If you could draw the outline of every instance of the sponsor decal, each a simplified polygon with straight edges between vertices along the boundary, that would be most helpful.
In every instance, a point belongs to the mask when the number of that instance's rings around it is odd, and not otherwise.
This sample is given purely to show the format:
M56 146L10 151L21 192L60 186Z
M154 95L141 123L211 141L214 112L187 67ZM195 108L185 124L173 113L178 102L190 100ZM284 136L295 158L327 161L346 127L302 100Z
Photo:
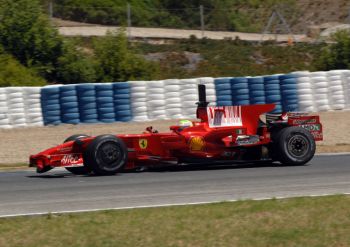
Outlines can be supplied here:
M61 164L64 165L78 164L80 163L80 159L79 155L75 154L66 154L68 155L64 155L64 156L61 160Z
M148 140L146 139L139 139L139 147L142 149L146 149L148 145Z
M203 138L204 137L196 136L194 137L192 137L189 142L189 146L191 151L202 151L205 146L205 142Z
M294 119L292 122L293 125L297 125L308 124L313 124L317 122L317 120L315 119Z
M311 132L311 133L314 137L316 140L323 139L323 133L317 132Z
M241 106L218 106L214 107L207 107L208 123L210 128L217 127L223 127L238 126L242 126L242 117Z
M305 125L301 125L299 126L309 131L320 131L321 129L321 128L320 124L309 124Z

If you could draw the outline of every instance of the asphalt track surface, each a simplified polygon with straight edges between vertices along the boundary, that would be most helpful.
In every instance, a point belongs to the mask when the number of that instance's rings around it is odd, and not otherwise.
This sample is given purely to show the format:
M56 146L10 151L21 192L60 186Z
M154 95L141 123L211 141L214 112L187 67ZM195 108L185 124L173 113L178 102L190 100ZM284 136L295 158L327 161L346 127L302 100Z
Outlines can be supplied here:
M51 212L66 212L83 211L116 208L126 208L199 203L236 200L243 199L259 199L263 198L305 196L331 194L350 194L350 155L346 155L317 156L306 166L293 167L274 165L248 165L200 168L196 167L184 167L129 173L122 173L115 176L100 177L94 176L75 176L61 169L51 171L45 174L37 174L33 171L0 172L0 216L6 216L28 214L39 214Z

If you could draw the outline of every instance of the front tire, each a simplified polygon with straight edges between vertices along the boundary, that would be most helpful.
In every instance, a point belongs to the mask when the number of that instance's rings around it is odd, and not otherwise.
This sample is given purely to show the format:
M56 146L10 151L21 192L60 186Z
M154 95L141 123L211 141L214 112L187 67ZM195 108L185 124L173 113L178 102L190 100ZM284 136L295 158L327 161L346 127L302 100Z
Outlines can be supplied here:
M85 175L89 173L85 166L80 166L82 167L65 167L65 169L75 175ZM89 137L88 135L82 134L76 134L71 136L66 139L65 139L64 143L71 141L75 141L80 139L83 138Z
M127 148L123 141L119 138L113 135L102 135L96 137L88 146L84 153L84 162L86 162L86 166L96 175L113 175L122 170L127 162L128 154Z
M288 165L295 165L293 166L303 165L310 161L313 157L315 153L316 147L315 141L313 137L310 132L300 127L293 126L291 127L287 127L283 129L278 133L274 151L276 152L277 159L283 164Z

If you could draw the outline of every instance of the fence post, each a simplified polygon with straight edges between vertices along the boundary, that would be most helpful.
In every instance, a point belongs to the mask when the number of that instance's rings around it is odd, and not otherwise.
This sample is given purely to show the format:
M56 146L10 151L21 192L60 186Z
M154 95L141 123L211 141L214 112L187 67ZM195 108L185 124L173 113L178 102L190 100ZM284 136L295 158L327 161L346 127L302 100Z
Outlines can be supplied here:
M204 19L204 10L203 5L200 5L200 17L201 29L201 33L203 39L204 37L204 30L205 26Z
M129 1L127 4L127 33L128 39L131 39L131 24L132 26L131 17L131 7Z

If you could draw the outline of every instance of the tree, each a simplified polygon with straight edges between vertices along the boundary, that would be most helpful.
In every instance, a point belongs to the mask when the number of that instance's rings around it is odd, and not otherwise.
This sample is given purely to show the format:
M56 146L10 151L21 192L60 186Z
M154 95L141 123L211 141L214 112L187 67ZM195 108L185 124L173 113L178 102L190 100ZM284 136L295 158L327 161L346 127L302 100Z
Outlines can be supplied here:
M65 41L63 47L63 55L58 58L58 65L56 73L56 77L58 82L65 83L78 83L95 82L97 78L96 71L97 66L96 62L88 56L79 51L75 45L69 41Z
M1 45L0 46L0 87L11 86L41 86L46 84L45 80L39 76L38 76L36 72L30 69L29 69L22 65L14 58L10 55L5 53Z
M350 69L350 31L339 31L332 36L332 38L335 43L330 45L331 46L326 47L320 58L319 62L317 65L318 69L322 70L343 69Z
M95 54L100 70L100 74L99 81L115 81L140 80L147 80L152 79L156 72L156 67L154 63L146 61L143 57L135 54L131 47L128 46L128 41L126 36L124 30L114 33L109 32L106 37L101 40L94 42Z
M7 52L12 54L16 58L24 65L28 67L33 67L47 78L53 80L54 74L54 69L57 64L57 60L62 54L62 46L63 42L56 29L52 27L47 17L40 11L42 11L39 0L0 0L0 42L4 47Z

